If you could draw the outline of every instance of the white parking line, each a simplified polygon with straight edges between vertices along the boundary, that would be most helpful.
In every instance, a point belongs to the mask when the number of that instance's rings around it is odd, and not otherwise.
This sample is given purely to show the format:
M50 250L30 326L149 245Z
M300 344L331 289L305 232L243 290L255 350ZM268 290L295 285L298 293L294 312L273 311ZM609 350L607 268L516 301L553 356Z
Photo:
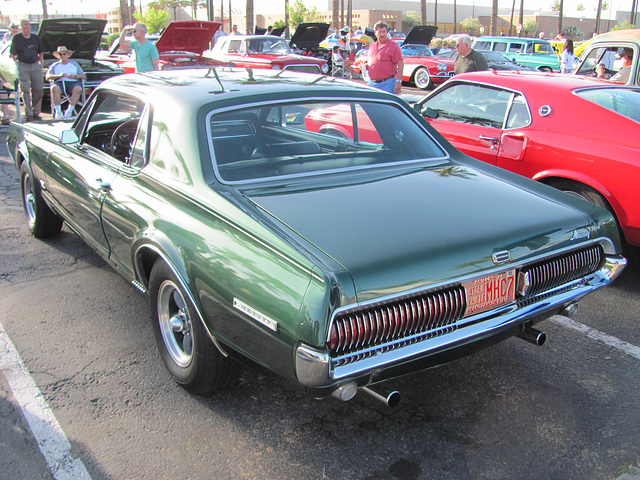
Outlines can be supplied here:
M573 329L580 332L593 339L601 342L623 352L640 360L640 347L634 345L594 329L585 325L563 316L556 315L550 318L550 320L565 327Z
M0 321L0 370L6 379L26 419L51 472L56 480L92 480L81 460L75 459L71 454L71 446L66 436L34 381Z

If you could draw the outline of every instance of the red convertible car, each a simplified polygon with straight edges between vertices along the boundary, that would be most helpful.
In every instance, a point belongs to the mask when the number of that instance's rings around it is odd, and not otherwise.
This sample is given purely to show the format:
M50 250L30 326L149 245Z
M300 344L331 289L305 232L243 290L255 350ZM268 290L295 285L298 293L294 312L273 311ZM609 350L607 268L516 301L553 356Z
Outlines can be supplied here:
M159 54L159 66L161 70L227 65L227 62L220 62L203 56L203 52L208 46L214 34L221 26L221 22L203 21L173 21L165 28L159 38L155 42L152 36L148 36L149 41L154 41ZM115 63L124 69L125 73L134 73L136 64L131 49L120 46L116 39L108 55L98 56L97 59Z
M473 157L550 185L604 207L614 214L628 244L640 247L640 204L637 191L640 174L640 88L613 84L605 80L575 76L532 72L486 71L459 75L417 104L425 117L438 116L427 119L442 135L461 151Z
M210 54L211 58L224 63L230 63L239 68L249 68L283 70L320 74L325 74L329 71L327 60L310 56L297 55L293 52L285 39L271 35L251 35L249 36L229 36L219 39Z

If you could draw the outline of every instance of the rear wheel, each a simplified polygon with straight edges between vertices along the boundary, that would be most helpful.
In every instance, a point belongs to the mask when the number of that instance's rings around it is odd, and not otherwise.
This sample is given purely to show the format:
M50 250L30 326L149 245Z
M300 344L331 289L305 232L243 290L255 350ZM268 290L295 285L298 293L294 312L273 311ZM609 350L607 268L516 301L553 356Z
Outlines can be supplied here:
M621 239L624 240L624 235L614 210L604 196L594 189L586 185L576 182L565 180L554 180L547 183L551 186L564 192L587 201L608 210L613 216L616 222L617 228Z
M423 67L419 67L414 73L413 82L417 88L424 89L428 89L432 87L433 83L430 77L429 73L427 69Z
M237 372L237 364L222 355L209 337L194 307L171 269L160 259L153 267L150 277L150 285L152 322L158 349L165 365L177 383L193 393L203 394L222 389L230 384Z
M549 185L557 189L592 203L608 210L613 213L611 207L605 198L598 192L594 189L586 185L580 183L563 180L556 180L549 182Z
M553 72L552 68L551 68L547 66L542 66L544 67L540 67L539 70L546 73L551 73Z
M47 238L57 235L62 229L63 220L52 211L47 205L41 195L40 187L34 177L27 163L23 162L20 169L23 206L26 214L29 231L37 238Z

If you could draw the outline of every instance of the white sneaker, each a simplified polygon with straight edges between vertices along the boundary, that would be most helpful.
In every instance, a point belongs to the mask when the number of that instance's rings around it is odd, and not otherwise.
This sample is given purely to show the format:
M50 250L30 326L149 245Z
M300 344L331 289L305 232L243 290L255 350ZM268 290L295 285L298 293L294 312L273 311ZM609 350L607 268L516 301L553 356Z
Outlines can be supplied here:
M70 108L66 110L64 114L64 118L73 118L75 113L73 108Z
M55 119L64 117L62 111L54 111L53 118Z

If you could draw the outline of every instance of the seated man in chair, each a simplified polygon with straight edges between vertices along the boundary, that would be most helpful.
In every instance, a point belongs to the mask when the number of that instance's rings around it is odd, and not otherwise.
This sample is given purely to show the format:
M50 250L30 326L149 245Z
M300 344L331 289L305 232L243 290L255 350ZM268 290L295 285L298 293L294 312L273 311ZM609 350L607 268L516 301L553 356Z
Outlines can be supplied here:
M54 107L54 118L70 118L74 115L75 107L82 93L83 84L82 80L86 77L79 64L69 59L73 53L64 46L60 46L52 54L61 60L53 63L48 70L46 76L46 80L51 82L51 94ZM69 105L63 115L61 108L61 95L64 94L69 100Z

